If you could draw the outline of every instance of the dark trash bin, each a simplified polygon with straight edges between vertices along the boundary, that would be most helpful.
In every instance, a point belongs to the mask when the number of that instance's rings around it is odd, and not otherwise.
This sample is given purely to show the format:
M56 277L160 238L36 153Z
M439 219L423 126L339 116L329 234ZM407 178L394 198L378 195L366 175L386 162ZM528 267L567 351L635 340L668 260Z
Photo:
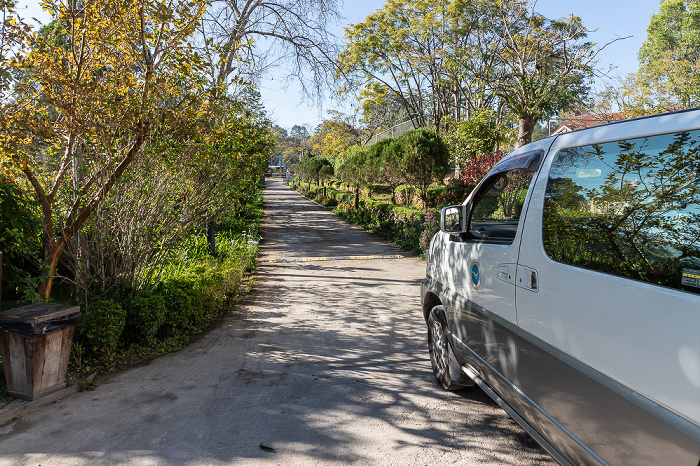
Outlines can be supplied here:
M66 386L66 377L69 357L75 325L80 317L80 307L45 303L40 303L13 309L0 313L0 352L3 362L8 394L16 398L32 400L59 390Z

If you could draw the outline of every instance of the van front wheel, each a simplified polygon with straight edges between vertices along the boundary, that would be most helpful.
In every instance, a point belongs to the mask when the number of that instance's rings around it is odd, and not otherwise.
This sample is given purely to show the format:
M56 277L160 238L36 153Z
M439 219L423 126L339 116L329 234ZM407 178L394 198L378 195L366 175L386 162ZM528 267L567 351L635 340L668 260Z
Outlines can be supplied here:
M444 388L448 390L454 390L474 385L473 381L463 374L456 372L454 361L451 368L450 359L451 358L448 337L448 330L446 318L443 306L439 305L432 308L428 318L428 346L433 372L438 383Z

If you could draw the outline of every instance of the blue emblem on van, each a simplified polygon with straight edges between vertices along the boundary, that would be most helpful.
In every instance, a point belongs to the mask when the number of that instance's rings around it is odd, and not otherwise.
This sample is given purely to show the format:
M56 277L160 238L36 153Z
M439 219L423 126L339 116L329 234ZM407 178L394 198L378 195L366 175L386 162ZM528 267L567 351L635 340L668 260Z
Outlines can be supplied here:
M470 274L472 287L476 290L480 289L481 274L478 260L472 260L470 267Z

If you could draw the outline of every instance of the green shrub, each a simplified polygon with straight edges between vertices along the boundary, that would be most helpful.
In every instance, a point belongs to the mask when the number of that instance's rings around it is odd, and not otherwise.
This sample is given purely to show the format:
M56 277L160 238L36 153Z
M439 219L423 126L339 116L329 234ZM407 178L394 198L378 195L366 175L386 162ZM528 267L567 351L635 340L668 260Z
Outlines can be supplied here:
M439 186L435 186L428 188L428 203L429 207L444 207L441 204L441 200L444 196L447 190L447 185L441 185Z
M340 202L347 201L348 195L347 191L340 191L328 186L326 188L326 196L323 195L323 187L315 185L311 185L310 191L307 186L302 187L300 186L294 188L301 194L310 199L325 207L336 207Z
M353 203L341 203L334 211L338 216L358 225L364 229L395 243L399 247L416 255L422 255L422 250L420 244L420 240L423 229L424 211L379 202L368 199L362 199L358 209L353 209Z
M98 300L80 304L88 310L77 328L76 341L71 354L71 371L95 370L107 372L126 367L140 361L179 349L193 337L220 319L244 290L245 278L257 268L259 222L262 215L263 192L259 191L247 204L240 204L220 217L217 225L216 254L211 256L203 231L185 238L153 280L142 284L143 289L138 290L128 284L120 283L99 293ZM2 381L0 377L0 396L2 396Z
M334 207L338 205L338 200L333 197L326 196L325 198L320 200L319 203L324 206L327 207Z
M437 197L434 205L439 208L445 207L451 205L455 205L462 204L466 199L474 188L476 186L461 178L456 178L451 181Z
M169 337L192 329L195 321L194 317L201 312L201 302L194 288L194 282L186 277L176 277L162 281L156 289L163 298L165 309L164 321L161 333Z
M4 273L1 292L5 303L4 309L9 309L8 304L12 302L11 306L21 305L38 301L38 286L45 276L41 265L42 261L42 232L41 213L37 201L24 194L11 179L0 174L0 250L3 254L3 263Z
M110 299L106 299L90 303L83 315L76 328L77 340L84 344L85 349L95 355L100 356L105 356L114 352L117 348L125 326L126 318L126 312L122 307L120 303Z
M157 292L141 291L131 300L127 315L127 326L131 337L135 340L134 342L148 346L155 345L160 328L165 323L166 313L165 301L163 295Z
M382 184L372 184L370 187L371 191L376 194L392 194L392 189L390 186Z
M202 302L204 314L204 323L211 321L212 313L223 305L227 291L224 285L225 269L222 267L221 269L215 268L209 268L198 275L197 280L197 287L198 291L202 297ZM233 268L227 267L226 272L233 273L237 273Z

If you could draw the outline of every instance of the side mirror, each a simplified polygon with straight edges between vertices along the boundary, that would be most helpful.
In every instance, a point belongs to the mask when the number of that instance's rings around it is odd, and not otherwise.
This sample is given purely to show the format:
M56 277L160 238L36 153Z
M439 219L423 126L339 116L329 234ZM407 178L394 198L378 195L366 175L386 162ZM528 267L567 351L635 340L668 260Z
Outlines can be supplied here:
M450 206L443 208L441 212L440 229L445 233L458 235L466 231L466 206L462 205L455 206Z

